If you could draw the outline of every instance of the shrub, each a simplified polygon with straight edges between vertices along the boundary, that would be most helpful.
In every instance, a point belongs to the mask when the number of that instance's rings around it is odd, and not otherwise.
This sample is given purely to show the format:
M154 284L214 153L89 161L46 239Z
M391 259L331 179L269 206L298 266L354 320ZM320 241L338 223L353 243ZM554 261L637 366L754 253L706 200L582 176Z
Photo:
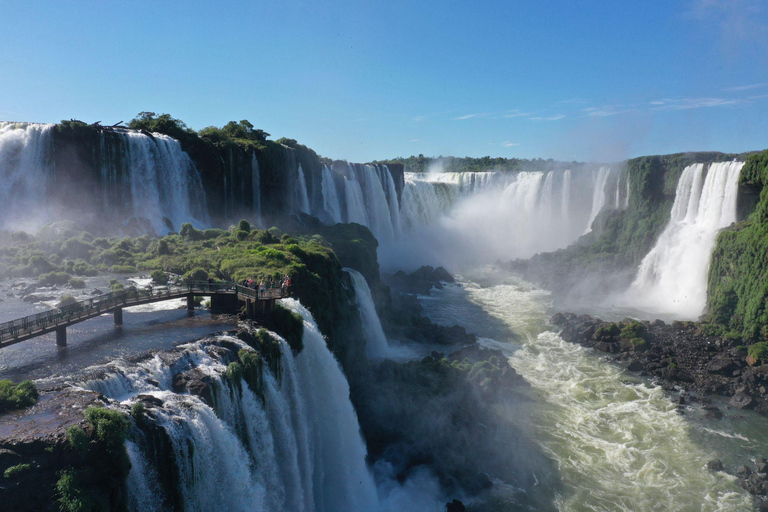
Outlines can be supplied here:
M611 322L603 324L596 330L594 335L596 339L610 338L619 334L620 330L617 324Z
M35 404L39 395L36 386L31 381L27 380L23 381L16 385L10 380L0 380L0 412L13 409L17 409L27 407Z
M21 474L31 469L31 464L18 464L7 468L4 472L4 478L9 479Z
M748 347L748 355L758 362L768 362L768 342L758 342Z
M89 442L90 441L87 433L80 427L76 425L73 425L68 428L66 432L68 441L70 446L79 452L83 453L87 450Z
M81 289L85 288L86 284L84 279L80 278L74 278L74 277L69 279L68 283L71 288L77 289Z
M285 338L291 348L296 351L300 351L303 347L303 319L300 315L285 308L279 304L276 304L272 311L270 319L278 333Z
M77 303L78 302L76 298L71 295L64 295L66 296L62 296L58 303L56 307L60 309L70 306Z
M72 271L77 275L86 276L94 276L98 273L96 268L85 261L81 259L77 259L72 267Z
M624 338L633 340L639 338L643 338L646 332L646 327L641 323L636 321L632 321L627 324L624 327L621 331L621 337Z
M48 272L38 276L38 283L42 286L46 286L63 285L68 283L72 276L64 272Z
M241 362L242 373L242 377L254 393L260 395L262 390L261 381L262 383L262 361L261 356L258 352L254 352L250 350L242 349L238 352L238 356Z
M234 384L238 384L242 378L243 374L243 368L241 364L237 362L231 362L227 367L224 375L228 380Z
M189 281L205 281L209 278L208 273L205 269L199 267L187 272L184 276L184 280Z
M247 220L244 219L238 222L238 229L247 233L250 233L251 229L251 225L250 224Z
M129 265L112 265L110 268L110 272L115 273L135 273L137 270L135 266Z
M142 424L145 420L146 409L143 402L138 401L131 406L130 413L131 416L137 424Z
M122 413L118 411L101 407L92 406L87 408L84 415L87 420L93 427L96 439L104 443L108 449L116 449L122 447L126 437L129 424L127 417Z
M156 250L157 255L168 255L172 252L167 241L165 240L160 240L158 243Z
M159 270L153 270L151 273L151 277L154 282L159 285L166 285L168 282L168 277L163 271Z

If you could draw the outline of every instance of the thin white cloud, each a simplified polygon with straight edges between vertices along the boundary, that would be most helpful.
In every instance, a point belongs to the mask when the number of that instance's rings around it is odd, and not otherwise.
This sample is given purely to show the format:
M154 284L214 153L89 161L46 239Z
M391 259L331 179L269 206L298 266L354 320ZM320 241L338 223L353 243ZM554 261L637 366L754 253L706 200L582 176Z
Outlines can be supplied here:
M426 120L427 118L427 116L421 115L420 116L416 116L412 118L413 121L418 122L422 122Z
M477 114L472 114L456 117L452 119L455 120L464 120L474 118L482 117L486 117L489 115L486 113L479 113Z
M560 120L566 117L565 115L559 114L561 115L557 115L549 117L531 117L528 119L533 120L554 121Z
M510 111L507 113L502 115L502 117L506 118L510 118L523 117L532 115L532 112L522 112L518 110L512 110L514 111Z
M723 91L730 92L734 92L745 91L762 88L768 87L768 83L759 83L757 84L752 84L739 86L723 89Z
M411 139L410 142L412 143L421 142L421 139Z
M759 95L749 96L750 101L751 100L756 100L768 98L768 94L761 94L763 95Z
M719 29L722 40L726 48L732 51L740 47L745 47L753 45L766 46L765 32L768 28L763 21L764 19L765 0L692 0L690 9L687 14L707 27L713 27Z
M574 99L561 100L560 103L565 104L574 104L579 105L588 104L589 102L588 100L579 98L572 98Z
M710 98L668 98L650 103L656 106L650 110L684 110L702 108L708 108L735 105L743 102L741 100L717 98L712 97Z
M522 144L513 142L506 141L508 142L504 142L501 144L505 147L512 147L519 146Z
M621 114L627 113L632 111L634 109L628 109L617 106L609 106L611 105L597 108L584 109L586 116L593 117L608 117Z

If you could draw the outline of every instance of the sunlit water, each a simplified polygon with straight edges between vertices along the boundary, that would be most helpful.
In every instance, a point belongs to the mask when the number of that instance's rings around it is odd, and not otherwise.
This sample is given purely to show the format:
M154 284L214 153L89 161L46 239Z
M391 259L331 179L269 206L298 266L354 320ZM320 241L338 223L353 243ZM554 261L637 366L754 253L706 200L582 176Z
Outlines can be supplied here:
M707 461L717 457L730 467L750 462L752 458L768 453L768 438L763 427L765 419L751 413L727 411L724 420L706 419L696 407L684 414L678 413L669 393L649 381L635 377L596 352L564 341L546 323L552 296L508 274L488 270L471 273L460 279L461 286L450 286L421 301L429 315L440 323L458 323L482 336L481 344L503 350L509 357L509 362L532 386L530 392L535 404L530 410L533 435L544 451L552 457L560 471L564 490L553 497L559 509L565 511L718 511L753 510L752 498L738 486L734 478L723 473L712 473L705 468Z

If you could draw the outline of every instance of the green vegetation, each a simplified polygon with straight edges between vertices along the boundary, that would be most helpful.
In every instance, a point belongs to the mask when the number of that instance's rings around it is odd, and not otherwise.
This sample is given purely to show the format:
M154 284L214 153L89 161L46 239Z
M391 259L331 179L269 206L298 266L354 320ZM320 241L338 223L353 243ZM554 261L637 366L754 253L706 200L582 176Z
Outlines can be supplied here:
M18 464L13 466L8 467L4 472L4 478L9 479L13 478L30 470L32 465L28 464Z
M432 166L440 167L446 172L473 172L496 171L527 171L550 170L559 166L564 169L579 164L575 162L557 162L551 159L534 159L530 160L513 158L506 158L485 156L480 158L464 157L426 157L422 154L416 156L404 157L372 162L380 164L403 164L405 172L427 172Z
M71 295L65 295L64 297L63 295L57 304L56 307L60 309L70 306L78 302L76 298Z
M84 279L80 278L70 278L68 282L68 284L71 288L76 289L81 289L85 288L86 284Z
M276 303L269 320L274 324L276 331L280 333L285 339L293 350L299 352L303 347L303 318L299 315L285 308Z
M18 384L14 384L11 380L0 380L0 413L14 409L18 409L31 406L35 404L39 395L36 386L31 381L27 380L23 381Z
M630 192L628 207L623 210L605 210L598 215L593 224L593 230L569 247L550 253L539 254L526 261L513 262L513 268L526 273L529 278L550 287L561 289L584 283L586 277L598 291L613 290L626 287L634 275L634 270L650 250L669 219L678 180L685 167L693 163L730 160L739 155L716 153L680 153L670 155L641 157L627 161L627 172L620 178L622 186L629 178Z
M755 210L746 220L720 232L712 257L708 283L708 305L710 312L707 318L719 332L751 342L760 340L768 341L768 256L768 185L768 151L750 156L741 172L740 185L760 191L760 198Z
M153 270L151 273L151 277L154 283L161 285L166 285L169 280L167 275L161 270Z
M748 347L748 355L756 361L764 363L768 363L768 342L758 342Z
M62 285L67 284L71 278L71 276L65 272L50 272L48 273L42 274L38 277L38 281L39 285L44 286Z
M88 424L86 429L74 425L67 430L68 442L77 455L74 465L61 473L56 488L60 510L67 512L82 512L124 510L125 504L125 480L131 467L124 443L127 435L129 423L127 416L119 411L92 406L86 409L85 416Z
M639 339L641 340L645 337L646 331L645 325L637 321L630 321L625 325L621 331L621 338L624 338L633 340Z

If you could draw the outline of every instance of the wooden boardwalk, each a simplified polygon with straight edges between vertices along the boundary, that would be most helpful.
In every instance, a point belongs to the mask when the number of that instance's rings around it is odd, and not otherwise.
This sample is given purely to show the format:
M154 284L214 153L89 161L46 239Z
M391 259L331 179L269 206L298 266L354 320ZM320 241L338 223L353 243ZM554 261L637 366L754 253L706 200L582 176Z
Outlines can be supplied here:
M265 314L269 313L274 305L275 300L289 296L288 290L281 288L268 289L263 292L231 282L190 282L179 285L174 285L144 289L133 289L101 295L60 308L28 316L0 324L0 349L45 334L56 332L56 343L61 346L66 346L66 327L108 313L113 313L115 325L122 325L122 308L179 298L187 298L187 310L194 310L194 296L210 296L213 308L218 301L222 307L218 308L233 313L240 309L241 303L245 303L246 313L250 319L260 313Z

